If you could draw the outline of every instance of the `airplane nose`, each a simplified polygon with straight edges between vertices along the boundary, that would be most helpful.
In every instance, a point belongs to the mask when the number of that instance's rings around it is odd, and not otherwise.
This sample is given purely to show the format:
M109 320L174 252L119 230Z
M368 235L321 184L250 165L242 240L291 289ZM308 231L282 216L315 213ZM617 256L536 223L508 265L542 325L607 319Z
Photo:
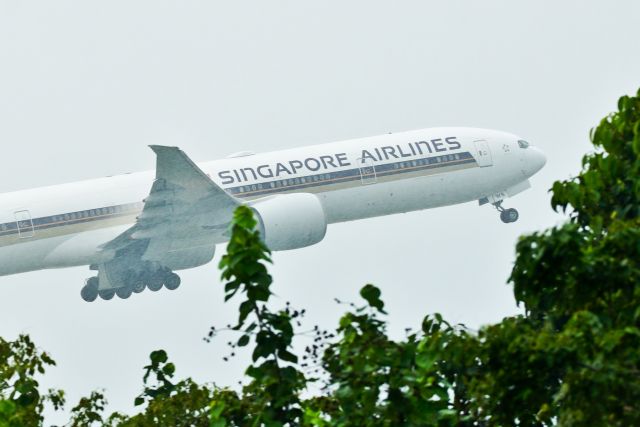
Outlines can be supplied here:
M542 151L535 147L529 147L526 154L527 158L528 167L530 175L532 175L536 173L540 170L545 166L547 160L545 155Z

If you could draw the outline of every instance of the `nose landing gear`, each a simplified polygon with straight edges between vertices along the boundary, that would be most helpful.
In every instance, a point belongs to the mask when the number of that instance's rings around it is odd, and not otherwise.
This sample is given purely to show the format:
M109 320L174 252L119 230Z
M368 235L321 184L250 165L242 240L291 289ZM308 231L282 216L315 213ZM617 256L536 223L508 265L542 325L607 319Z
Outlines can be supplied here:
M519 217L519 214L517 210L513 208L508 208L506 209L502 207L502 200L497 202L493 203L494 207L500 212L500 218L503 223L512 223L517 221Z

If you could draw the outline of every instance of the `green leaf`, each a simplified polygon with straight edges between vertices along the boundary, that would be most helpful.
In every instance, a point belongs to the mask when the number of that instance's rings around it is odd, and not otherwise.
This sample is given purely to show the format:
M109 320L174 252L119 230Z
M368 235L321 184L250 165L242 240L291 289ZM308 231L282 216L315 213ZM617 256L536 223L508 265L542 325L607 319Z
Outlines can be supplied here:
M163 350L156 350L158 351L154 351L150 354L150 358L152 362L152 363L157 364L163 363L167 361L168 359L167 353Z
M278 353L278 357L283 360L294 364L298 362L298 360L297 356L290 352L286 350L280 350Z
M361 289L360 294L368 303L372 307L376 308L380 313L387 314L384 310L384 302L380 299L381 291L375 285L367 284Z
M175 365L172 363L168 363L162 368L162 372L166 375L170 377L171 377L174 375L175 371Z
M422 369L426 370L430 370L434 365L437 359L438 355L437 354L426 352L421 353L416 356L416 364Z
M241 347L247 346L250 340L250 339L249 335L245 335L241 336L237 343L238 346Z

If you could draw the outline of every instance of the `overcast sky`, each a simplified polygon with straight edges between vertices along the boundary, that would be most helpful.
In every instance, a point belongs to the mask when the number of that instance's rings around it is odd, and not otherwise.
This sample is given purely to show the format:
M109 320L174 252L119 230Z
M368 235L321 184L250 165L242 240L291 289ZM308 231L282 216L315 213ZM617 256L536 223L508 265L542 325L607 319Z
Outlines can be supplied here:
M550 209L548 190L554 180L570 177L579 170L581 156L590 149L588 130L616 106L618 96L635 92L640 85L640 4L636 1L373 1L257 1L253 2L161 1L0 1L0 191L10 191L154 168L154 159L148 144L178 145L197 161L213 160L241 150L267 151L434 126L478 126L514 132L541 148L548 156L547 166L532 179L533 188L504 203L521 211L519 223L504 225L493 208L475 203L330 226L325 241L313 247L274 255L277 301L307 308L309 325L335 326L345 307L335 305L333 298L356 301L359 288L370 281L381 288L388 307L391 333L399 337L406 326L418 326L425 313L440 312L448 319L475 328L518 312L507 282L518 236L564 221ZM217 263L225 247L219 246L214 263L182 273L183 285L177 292L143 293L125 301L83 303L78 292L90 273L87 267L31 273L0 278L0 336L10 339L27 332L59 362L47 373L43 386L66 388L71 405L95 388L105 388L113 409L132 411L132 401L141 388L142 368L152 350L164 347L178 367L178 376L233 386L241 377L246 355L225 364L227 336L205 345L202 339L211 324L222 326L236 319L236 304L224 304Z

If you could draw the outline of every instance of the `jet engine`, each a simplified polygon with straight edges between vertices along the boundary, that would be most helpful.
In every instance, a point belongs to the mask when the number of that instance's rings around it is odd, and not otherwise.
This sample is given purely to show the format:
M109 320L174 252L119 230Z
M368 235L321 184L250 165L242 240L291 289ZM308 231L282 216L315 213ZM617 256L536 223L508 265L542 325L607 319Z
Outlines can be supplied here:
M259 230L263 240L270 249L275 251L296 249L313 245L321 241L326 234L327 222L323 207L318 197L309 193L296 193L279 195L257 201L251 205L257 217Z

